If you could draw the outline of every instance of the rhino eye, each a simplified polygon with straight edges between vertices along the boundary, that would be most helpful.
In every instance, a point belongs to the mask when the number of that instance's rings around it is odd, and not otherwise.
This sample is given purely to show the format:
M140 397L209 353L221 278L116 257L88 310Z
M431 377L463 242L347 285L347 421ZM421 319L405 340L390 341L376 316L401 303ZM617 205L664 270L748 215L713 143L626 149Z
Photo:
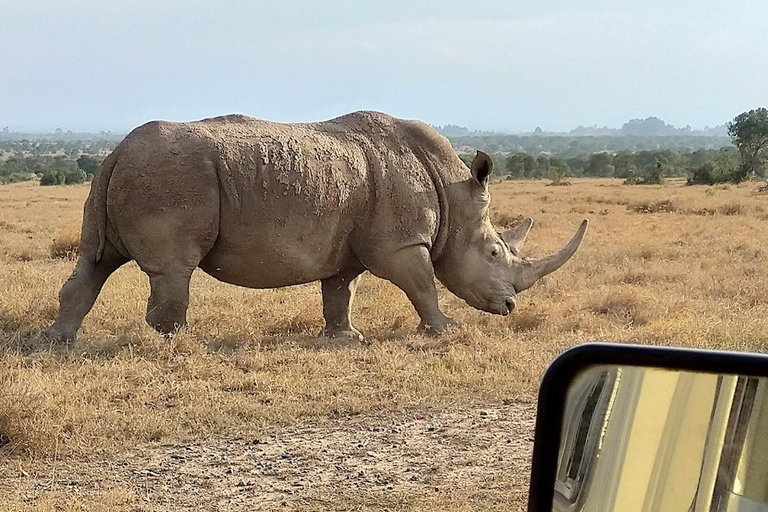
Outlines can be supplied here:
M499 253L499 249L494 247L491 252L491 257L495 259L496 258L498 257Z

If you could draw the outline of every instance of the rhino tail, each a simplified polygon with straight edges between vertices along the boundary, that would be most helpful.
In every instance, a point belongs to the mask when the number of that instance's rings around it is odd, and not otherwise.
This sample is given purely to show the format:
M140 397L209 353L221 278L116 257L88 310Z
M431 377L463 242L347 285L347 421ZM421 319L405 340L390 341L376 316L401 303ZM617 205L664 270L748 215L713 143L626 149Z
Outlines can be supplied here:
M104 161L101 165L98 174L94 179L91 188L85 207L85 212L82 233L83 242L89 233L93 233L93 229L95 226L98 239L97 249L95 256L95 262L98 263L101 261L106 241L107 207L107 194L111 177L117 161L117 151L113 151Z

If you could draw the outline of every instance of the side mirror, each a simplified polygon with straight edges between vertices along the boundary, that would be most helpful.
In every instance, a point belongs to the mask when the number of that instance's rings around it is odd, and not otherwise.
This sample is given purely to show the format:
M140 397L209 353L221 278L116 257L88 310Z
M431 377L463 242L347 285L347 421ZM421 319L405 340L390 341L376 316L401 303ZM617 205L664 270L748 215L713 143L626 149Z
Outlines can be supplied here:
M533 512L597 511L614 512L716 512L768 512L768 356L759 354L615 344L589 343L565 351L549 367L540 385L534 444L528 511Z

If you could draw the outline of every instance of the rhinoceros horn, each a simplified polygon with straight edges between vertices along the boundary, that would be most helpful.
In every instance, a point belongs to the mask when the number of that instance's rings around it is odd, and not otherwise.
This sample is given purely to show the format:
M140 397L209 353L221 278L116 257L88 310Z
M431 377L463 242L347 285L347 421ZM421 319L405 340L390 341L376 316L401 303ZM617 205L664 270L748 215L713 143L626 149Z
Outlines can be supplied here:
M538 280L556 270L566 263L574 254L578 248L587 230L589 222L585 219L581 224L577 232L569 242L562 249L555 253L544 258L532 260L517 258L521 269L519 276L514 284L516 292L520 292L529 288Z

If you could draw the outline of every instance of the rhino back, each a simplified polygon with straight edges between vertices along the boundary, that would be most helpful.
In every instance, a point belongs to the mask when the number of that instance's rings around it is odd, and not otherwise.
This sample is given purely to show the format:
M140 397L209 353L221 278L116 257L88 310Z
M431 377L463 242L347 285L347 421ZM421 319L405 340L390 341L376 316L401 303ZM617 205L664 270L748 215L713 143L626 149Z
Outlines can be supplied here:
M221 217L218 242L204 263L218 278L251 286L280 286L312 281L329 277L350 266L365 265L368 260L406 245L431 242L436 228L438 203L431 178L405 140L397 120L381 114L362 112L319 123L285 124L267 122L241 116L218 119L207 126L220 149Z
M163 178L154 173L132 173L143 180L143 188L148 194L170 194L163 181L172 180L177 201L185 179L194 189L183 193L201 202L198 191L205 190L209 211L215 203L217 211L209 213L218 223L215 243L199 266L220 280L258 288L285 286L326 278L349 266L365 264L367 260L415 243L433 244L441 214L434 172L435 158L425 158L419 146L424 144L413 125L376 112L358 112L325 122L287 124L264 121L240 115L224 116L188 123L150 123L130 134L131 156L142 160L135 168L163 167ZM114 175L123 177L123 196L130 187L130 178L118 168ZM218 190L218 201L210 200L210 190ZM196 165L205 169L191 170Z

